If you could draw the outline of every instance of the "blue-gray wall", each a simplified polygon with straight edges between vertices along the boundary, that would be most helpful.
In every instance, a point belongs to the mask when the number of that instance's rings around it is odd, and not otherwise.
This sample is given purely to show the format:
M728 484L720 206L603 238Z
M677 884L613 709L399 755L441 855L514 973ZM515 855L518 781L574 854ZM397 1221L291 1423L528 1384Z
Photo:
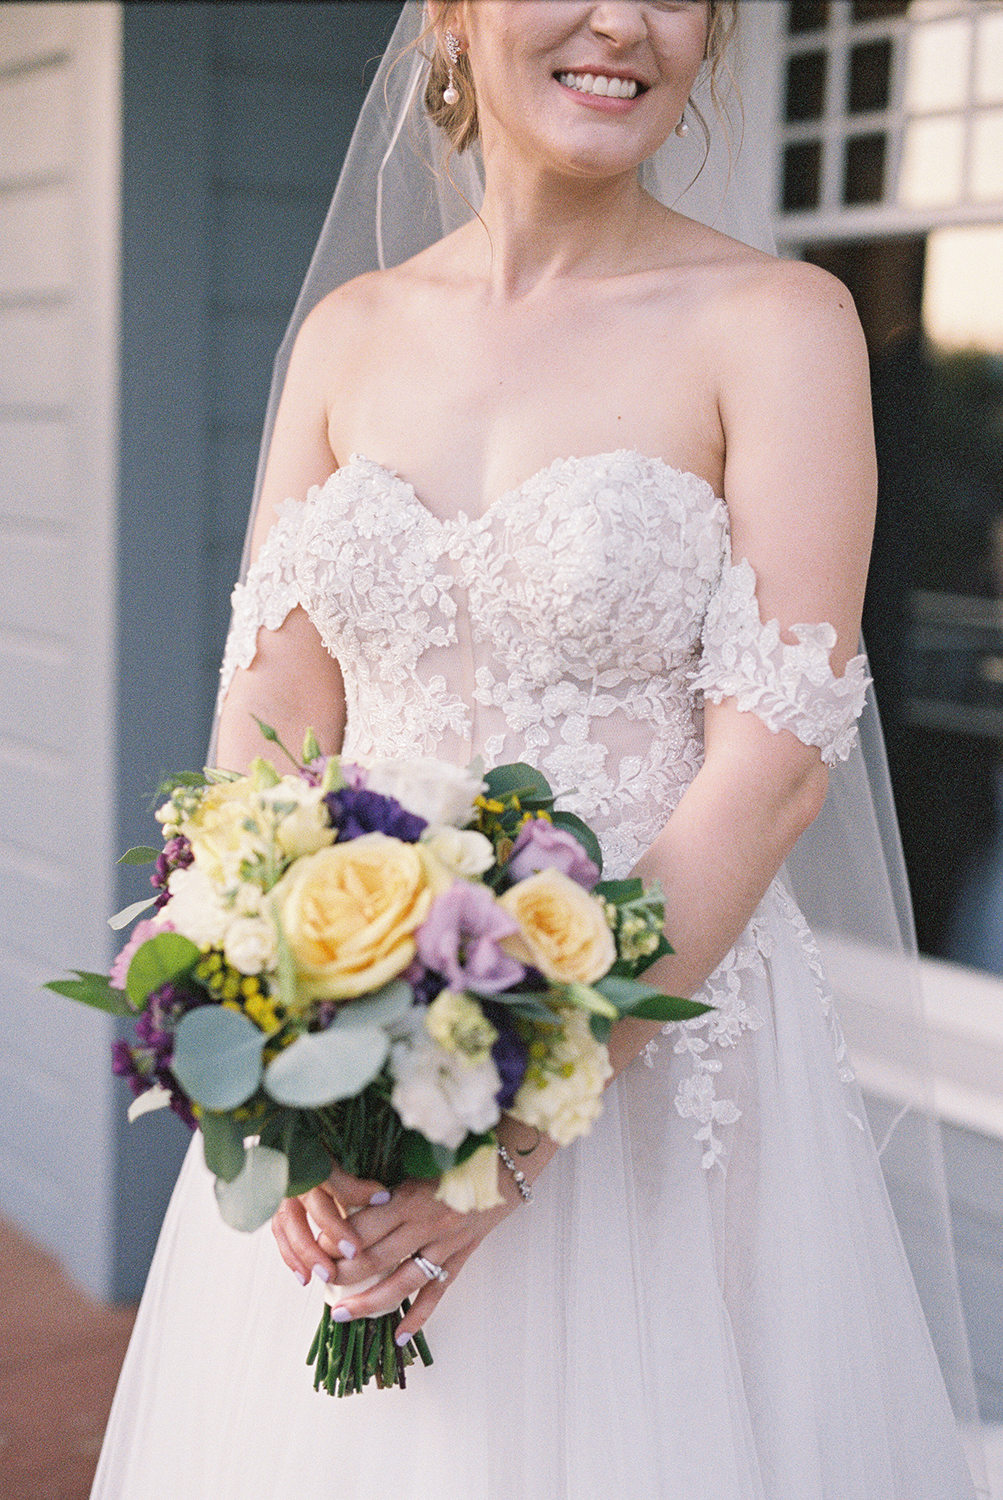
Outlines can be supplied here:
M272 363L319 230L366 86L401 8L395 3L281 4L127 4L124 8L123 105L119 749L119 847L154 841L149 799L163 772L203 765L230 592L237 571ZM127 1124L123 1088L117 1146L119 1186L112 1296L129 1299L140 1291L176 1170L188 1139L184 1126L162 1112ZM142 896L147 871L122 870L120 904Z

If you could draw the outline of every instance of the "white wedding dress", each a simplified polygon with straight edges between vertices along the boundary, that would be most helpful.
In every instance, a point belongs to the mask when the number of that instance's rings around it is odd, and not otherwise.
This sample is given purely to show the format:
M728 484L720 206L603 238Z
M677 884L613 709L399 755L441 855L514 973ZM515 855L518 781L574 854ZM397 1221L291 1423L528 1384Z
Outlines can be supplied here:
M244 1237L222 1225L196 1139L168 1214L114 1406L94 1492L98 1500L662 1500L964 1500L974 1494L811 934L779 879L706 989L714 1011L668 1033L611 1088L593 1134L560 1153L536 1184L533 1204L510 1216L468 1262L427 1327L435 1365L411 1372L407 1388L337 1400L314 1392L305 1358L322 1302L318 1287L302 1289L281 1261L268 1229ZM701 696L729 697L836 758L850 753L865 682L860 658L837 681L828 666L829 627L800 627L796 646L759 620L752 569L730 559L727 508L704 481L637 453L561 460L494 502L482 518L437 519L403 479L357 456L303 503L288 501L236 599L223 680L252 661L259 627L274 629L301 603L343 668L349 705L345 757L422 756L534 763L600 834L609 876L627 874L701 765Z

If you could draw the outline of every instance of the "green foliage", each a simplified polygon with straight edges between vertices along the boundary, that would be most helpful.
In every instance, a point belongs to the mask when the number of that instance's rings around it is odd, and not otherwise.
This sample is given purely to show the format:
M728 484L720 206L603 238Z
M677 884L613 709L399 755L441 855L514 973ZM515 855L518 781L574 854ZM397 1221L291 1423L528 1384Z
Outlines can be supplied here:
M268 1064L264 1076L264 1085L268 1094L279 1103L306 1108L318 1108L355 1094L378 1074L388 1053L389 1044L386 1032L376 1026L333 1026L324 1031L302 1034Z
M187 1012L177 1027L171 1068L189 1097L205 1109L222 1112L231 1110L244 1103L256 1092L262 1076L262 1049L266 1036L242 1014L223 1006L207 1005Z
M130 1000L137 1010L143 1007L150 994L168 983L179 979L191 972L200 957L200 950L188 939L175 932L161 932L143 943L132 957L126 981L126 989Z
M575 838L600 872L603 867L602 852L597 838L590 828L575 814L560 810L551 812L551 820L554 826L563 829Z
M52 981L43 986L48 990L116 1016L127 1016L135 1014L127 1001L126 992L111 986L107 975L86 971L72 970L78 978Z
M288 1196L296 1196L308 1191L326 1179L331 1170L332 1158L319 1136L316 1117L310 1113L296 1109L282 1109L272 1113L261 1129L260 1142L284 1153L289 1163Z
M121 865L144 865L156 861L162 850L149 846L137 846L126 851L116 862Z
M245 1159L244 1126L234 1118L233 1113L204 1110L199 1122L203 1137L203 1144L206 1166L217 1177L226 1182L232 1182L243 1168Z
M250 1233L267 1222L277 1210L287 1193L289 1174L288 1162L284 1154L259 1143L248 1148L242 1169L231 1182L216 1178L215 1193L222 1218L232 1228Z

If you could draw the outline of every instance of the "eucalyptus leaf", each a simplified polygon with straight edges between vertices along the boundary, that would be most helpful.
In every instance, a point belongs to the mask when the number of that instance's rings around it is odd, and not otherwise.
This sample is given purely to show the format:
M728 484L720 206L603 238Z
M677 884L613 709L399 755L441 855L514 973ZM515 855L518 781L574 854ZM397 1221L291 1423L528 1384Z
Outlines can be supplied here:
M244 1128L234 1117L232 1113L203 1110L199 1123L204 1137L203 1147L206 1166L216 1176L226 1182L233 1182L242 1169L245 1161Z
M339 1006L332 1024L338 1028L384 1026L400 1018L413 1005L413 989L406 982L398 979L392 981L370 995L354 1002L346 1002Z
M583 820L573 813L557 810L550 815L553 825L562 829L571 834L578 842L600 872L603 867L602 851L596 836Z
M182 1019L176 1031L171 1068L189 1097L206 1109L217 1111L231 1110L243 1103L255 1093L262 1076L262 1049L266 1036L242 1014L221 1006L209 1005L189 1011Z
M268 1094L279 1103L306 1108L316 1108L357 1094L380 1070L390 1047L385 1031L374 1026L332 1027L324 1031L302 1035L268 1064L264 1076L264 1085Z
M150 994L164 985L190 972L201 957L199 947L180 934L172 931L163 931L150 938L137 949L130 962L125 986L129 998L137 1009L142 1008Z
M121 865L144 865L156 861L162 850L149 846L137 846L126 851L116 862Z
M155 905L156 897L149 897L131 904L108 919L108 924L114 931L118 931L129 925L137 916Z
M251 1233L269 1221L287 1195L289 1165L284 1153L258 1143L247 1148L243 1168L231 1182L216 1179L215 1193L221 1216L231 1228Z
M130 1016L136 1014L128 1002L125 990L111 986L107 975L86 971L73 970L78 978L52 981L46 984L45 988L76 1001L117 1016Z
M283 1109L272 1114L261 1131L261 1143L282 1151L287 1156L289 1164L289 1178L286 1196L298 1196L325 1180L330 1173L332 1162L331 1154L320 1140L311 1114L297 1109Z

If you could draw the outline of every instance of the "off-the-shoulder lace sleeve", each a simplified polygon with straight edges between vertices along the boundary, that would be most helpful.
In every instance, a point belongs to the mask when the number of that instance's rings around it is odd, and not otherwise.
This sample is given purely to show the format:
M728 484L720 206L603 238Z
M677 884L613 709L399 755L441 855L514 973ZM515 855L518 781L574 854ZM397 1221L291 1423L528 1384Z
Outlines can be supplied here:
M258 632L261 626L274 631L280 627L289 613L302 602L295 572L299 539L306 507L305 502L286 500L277 509L277 519L268 533L244 582L236 584L231 595L232 614L220 675L219 702L220 706L237 669L250 667L256 654Z
M861 655L849 660L842 676L834 675L829 658L837 636L830 623L792 625L796 645L782 641L778 620L762 623L756 592L756 574L747 560L734 565L726 561L720 585L710 601L703 632L703 655L692 684L715 704L733 696L740 710L754 712L772 731L789 730L804 743L820 748L823 761L830 766L849 757L856 735L855 721L863 710L867 685L866 658Z

